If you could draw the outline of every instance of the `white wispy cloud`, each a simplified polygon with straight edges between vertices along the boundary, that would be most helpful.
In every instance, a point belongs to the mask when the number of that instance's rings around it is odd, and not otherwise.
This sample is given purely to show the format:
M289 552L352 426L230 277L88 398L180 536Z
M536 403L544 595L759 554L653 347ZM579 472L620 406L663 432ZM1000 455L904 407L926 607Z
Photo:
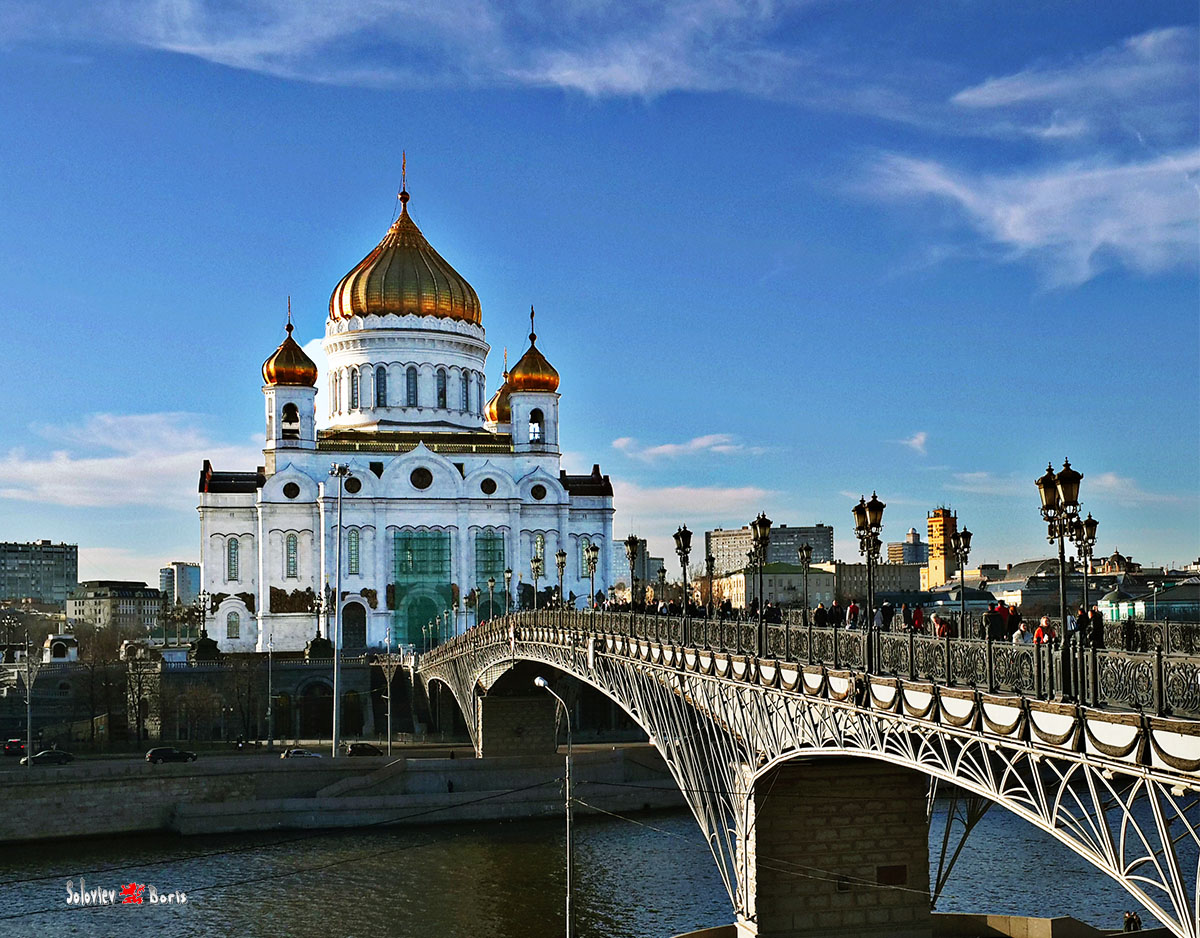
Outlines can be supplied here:
M732 455L741 454L761 454L764 450L760 447L751 447L739 442L733 435L721 433L702 435L681 443L667 443L648 446L642 444L633 437L621 437L612 441L613 448L630 457L647 462L698 454Z
M1081 498L1092 492L1098 492L1100 498L1128 507L1156 503L1183 502L1187 500L1181 496L1146 492L1134 479L1111 472L1090 473L1086 479L1086 488L1082 490Z
M1009 497L1016 496L1024 496L1036 501L1037 494L1031 478L1026 478L1015 474L1005 475L998 475L989 471L953 472L950 481L945 484L946 489L980 495Z
M1200 148L1194 148L1124 165L1075 162L1039 170L998 175L953 169L943 163L890 153L876 165L874 187L878 193L894 197L933 197L952 205L975 230L1010 259L1031 258L1040 264L1051 285L1076 285L1117 264L1147 275L1196 263L1198 206L1195 177L1200 170Z
M94 414L75 424L34 426L35 432L51 445L38 453L20 447L0 454L0 499L78 507L133 506L177 509L196 506L197 481L204 458L209 458L218 469L251 470L261 461L261 449L218 442L203 430L203 417L186 413L152 413L136 415Z
M191 56L221 65L310 82L389 87L512 85L556 87L594 95L652 96L678 90L771 92L784 86L799 64L777 45L765 41L793 9L815 0L677 0L673 2L590 0L566 3L538 0L514 4L488 0L443 0L435 4L409 0L99 0L88 3L65 3L48 10L33 0L9 0L0 13L11 37L118 42Z
M902 445L911 449L921 455L926 455L926 446L928 435L926 431L918 431L908 438L897 441Z

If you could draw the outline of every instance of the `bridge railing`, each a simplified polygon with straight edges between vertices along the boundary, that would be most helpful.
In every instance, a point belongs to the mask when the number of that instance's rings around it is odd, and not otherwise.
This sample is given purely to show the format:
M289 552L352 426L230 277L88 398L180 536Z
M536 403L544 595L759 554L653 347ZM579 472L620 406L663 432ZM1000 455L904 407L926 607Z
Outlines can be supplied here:
M998 693L1012 693L1097 707L1139 711L1150 714L1200 717L1200 656L1180 652L1168 653L1161 647L1143 652L1080 647L1075 641L1029 644L892 631L835 628L708 618L683 618L640 613L551 609L517 613L475 627L423 657L429 661L478 645L506 642L548 641L582 645L587 634L607 634L658 644L693 647L717 653L769 658L804 665L868 673Z

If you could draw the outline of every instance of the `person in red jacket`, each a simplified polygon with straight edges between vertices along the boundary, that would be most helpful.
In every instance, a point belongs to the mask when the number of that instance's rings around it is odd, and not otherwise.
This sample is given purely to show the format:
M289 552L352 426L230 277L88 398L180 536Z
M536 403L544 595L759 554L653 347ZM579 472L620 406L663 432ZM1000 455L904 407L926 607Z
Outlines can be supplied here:
M925 618L923 609L921 605L917 604L913 611L913 632L924 632L924 624Z
M1055 640L1057 636L1048 616L1043 616L1040 621L1038 626L1034 633L1033 642L1038 645L1051 642Z

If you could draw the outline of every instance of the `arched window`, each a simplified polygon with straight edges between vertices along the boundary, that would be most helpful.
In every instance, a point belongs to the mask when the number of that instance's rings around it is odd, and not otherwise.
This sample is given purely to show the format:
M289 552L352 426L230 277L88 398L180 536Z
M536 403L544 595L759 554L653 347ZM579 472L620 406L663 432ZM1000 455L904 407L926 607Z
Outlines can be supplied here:
M296 403L288 402L283 406L281 416L281 435L283 439L298 439L300 435L300 419L298 409Z
M447 406L447 375L445 370L438 368L436 375L436 406L440 409L445 409Z
M587 550L591 545L590 538L584 536L579 539L579 566L582 576L587 577Z
M231 612L227 615L226 626L226 638L232 640L240 639L240 615L236 612Z
M482 376L477 375L476 379L477 397L476 401L477 405L476 409L476 413L482 415L484 411L484 384Z
M375 407L387 407L387 372L385 366L378 366L375 370Z
M409 366L406 371L406 398L407 406L411 407L415 407L419 405L418 392L418 372L416 366Z
M356 575L360 574L360 532L356 529L352 529L348 531L347 539L348 573L352 575Z
M544 416L540 409L535 408L530 412L529 423L529 436L530 442L541 442L544 437Z
M286 566L285 573L286 577L293 578L298 577L298 536L293 533L286 536Z
M226 550L226 577L227 581L239 581L239 544L237 538L231 538L227 541Z
M467 371L461 374L461 411L466 412L470 409L469 379Z
M360 376L357 368L351 370L350 379L350 410L358 410L360 406Z
M545 540L544 535L540 533L536 535L534 545L534 555L539 558L544 558L545 544Z

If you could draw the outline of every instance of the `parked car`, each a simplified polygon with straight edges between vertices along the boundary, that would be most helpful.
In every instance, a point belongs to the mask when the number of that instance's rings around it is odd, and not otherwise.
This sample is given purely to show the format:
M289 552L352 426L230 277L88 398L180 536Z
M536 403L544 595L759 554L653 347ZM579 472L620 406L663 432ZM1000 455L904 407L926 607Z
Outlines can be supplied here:
M6 741L4 748L4 752L6 756L24 756L25 746L23 741L19 739L13 738Z
M284 759L293 758L322 758L321 754L302 748L293 748L285 750L280 757Z
M50 750L44 750L35 754L32 758L33 764L45 764L62 765L74 761L74 756L70 753L62 750L52 749ZM29 757L23 757L20 761L21 766L29 763Z
M197 758L197 753L183 750L172 747L156 747L146 753L146 761L156 764L167 762L194 762Z
M373 744L366 742L356 742L350 744L347 748L347 755L350 757L378 757L384 754L382 750Z

